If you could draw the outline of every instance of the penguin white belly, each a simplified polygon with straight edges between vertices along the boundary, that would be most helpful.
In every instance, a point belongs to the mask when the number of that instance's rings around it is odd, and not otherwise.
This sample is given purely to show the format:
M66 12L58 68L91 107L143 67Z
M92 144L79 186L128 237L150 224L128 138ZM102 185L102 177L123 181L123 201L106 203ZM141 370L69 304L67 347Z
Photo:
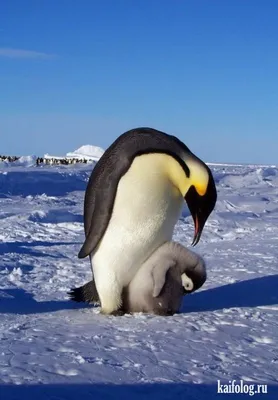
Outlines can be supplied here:
M180 215L184 200L181 194L164 173L165 168L160 165L163 160L163 155L158 155L152 157L146 156L137 157L126 174L120 179L114 203L113 212L107 228L96 251L92 256L93 268L93 273L103 308L110 309L103 304L103 299L109 295L102 297L102 293L110 291L112 301L114 287L118 287L121 293L122 288L129 284L144 261L163 243L172 239L174 227ZM119 298L119 293L114 295Z

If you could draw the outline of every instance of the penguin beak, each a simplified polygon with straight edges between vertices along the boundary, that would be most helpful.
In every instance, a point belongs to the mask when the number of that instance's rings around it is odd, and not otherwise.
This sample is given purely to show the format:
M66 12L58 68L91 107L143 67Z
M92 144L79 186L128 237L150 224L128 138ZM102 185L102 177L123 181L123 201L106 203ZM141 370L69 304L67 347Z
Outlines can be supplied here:
M198 194L198 193L194 185L191 186L185 196L185 200L187 204L194 221L195 231L192 246L196 246L200 239L203 229L208 218L215 206L217 198L217 194L215 184L212 176L210 171L209 181L206 192L202 195Z
M202 224L200 220L201 219L200 216L196 215L194 219L194 224L195 228L194 237L191 245L194 246L198 243L201 237L201 234L203 230L204 224L205 226L205 221L202 221Z

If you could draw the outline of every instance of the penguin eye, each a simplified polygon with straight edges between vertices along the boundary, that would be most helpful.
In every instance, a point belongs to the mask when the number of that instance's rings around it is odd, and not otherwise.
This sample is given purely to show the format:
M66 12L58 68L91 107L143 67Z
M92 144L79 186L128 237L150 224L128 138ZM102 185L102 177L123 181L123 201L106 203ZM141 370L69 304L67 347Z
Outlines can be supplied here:
M185 284L185 288L189 290L193 289L192 285L189 283L189 282Z

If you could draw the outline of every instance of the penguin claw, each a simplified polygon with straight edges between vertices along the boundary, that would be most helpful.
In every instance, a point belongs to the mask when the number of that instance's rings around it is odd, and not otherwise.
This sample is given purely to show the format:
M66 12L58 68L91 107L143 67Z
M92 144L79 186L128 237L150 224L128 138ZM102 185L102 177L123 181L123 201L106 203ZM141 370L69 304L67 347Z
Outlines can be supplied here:
M77 288L73 288L68 292L67 293L69 296L70 300L77 302L93 303L95 305L99 305L100 303L97 291L96 290L95 284L93 280L89 282L82 286Z
M73 288L68 292L67 293L69 296L70 300L77 302L89 302L84 297L83 290L82 292L82 287L78 287L80 288Z

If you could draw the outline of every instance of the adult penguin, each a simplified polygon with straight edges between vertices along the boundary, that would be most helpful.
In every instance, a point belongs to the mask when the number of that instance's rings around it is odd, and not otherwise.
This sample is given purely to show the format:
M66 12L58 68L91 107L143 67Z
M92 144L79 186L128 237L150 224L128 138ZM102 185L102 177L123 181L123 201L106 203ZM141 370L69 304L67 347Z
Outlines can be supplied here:
M203 228L216 203L217 195L212 173L206 164L193 154L185 144L175 137L151 128L138 128L126 132L117 138L113 144L105 151L93 170L86 189L84 205L84 225L86 239L78 255L79 258L90 257L95 283L100 300L102 314L116 314L121 306L123 288L129 284L140 267L157 248L167 241L171 241L175 225L181 213L184 198L194 220L195 233L192 245L196 245L200 239Z

